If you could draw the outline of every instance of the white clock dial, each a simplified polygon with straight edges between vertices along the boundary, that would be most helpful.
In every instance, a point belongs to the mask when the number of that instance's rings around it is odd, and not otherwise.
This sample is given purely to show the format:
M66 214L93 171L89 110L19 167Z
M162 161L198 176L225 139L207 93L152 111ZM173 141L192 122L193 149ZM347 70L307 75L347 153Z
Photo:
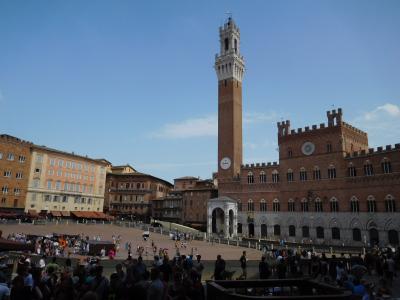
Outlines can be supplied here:
M231 161L230 158L226 157L225 157L221 159L220 163L220 167L224 170L225 170L229 169L231 165Z
M315 145L311 142L305 142L302 146L301 150L304 155L310 155L314 152L315 148Z

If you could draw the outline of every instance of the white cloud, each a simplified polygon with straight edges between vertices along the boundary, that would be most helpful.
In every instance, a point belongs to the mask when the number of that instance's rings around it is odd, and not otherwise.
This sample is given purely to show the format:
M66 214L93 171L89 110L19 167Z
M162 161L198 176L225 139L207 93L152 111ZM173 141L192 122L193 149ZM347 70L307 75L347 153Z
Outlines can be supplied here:
M204 166L212 166L217 164L217 162L195 162L189 163L191 162L185 163L176 163L173 162L169 163L151 163L145 164L147 163L135 165L140 169L145 169L158 170L162 169L181 168L193 167Z
M217 136L218 126L217 116L206 116L197 118L187 119L181 122L165 124L160 130L152 134L152 137L160 138L173 139L181 139L197 137L203 137L210 136L214 137Z
M364 113L360 116L353 120L353 124L359 128L367 132L369 137L369 141L370 145L374 147L379 146L383 146L387 144L392 144L400 142L400 106L396 104L390 103L386 103L383 105L379 106L372 110Z
M378 119L384 115L385 114L389 115L391 117L400 117L400 107L394 104L388 103L378 107L372 111L370 112L365 113L364 118L367 121L373 121Z
M165 124L162 128L155 132L150 135L154 138L177 139L182 139L198 137L216 137L218 133L218 119L216 115L211 115L207 116L187 119L179 122ZM275 112L265 113L251 113L245 113L243 117L243 124L248 125L259 123L271 122L277 119L277 115Z
M243 122L245 124L262 123L275 121L278 118L276 112L272 112L274 111L268 113L264 113L254 112L244 113Z

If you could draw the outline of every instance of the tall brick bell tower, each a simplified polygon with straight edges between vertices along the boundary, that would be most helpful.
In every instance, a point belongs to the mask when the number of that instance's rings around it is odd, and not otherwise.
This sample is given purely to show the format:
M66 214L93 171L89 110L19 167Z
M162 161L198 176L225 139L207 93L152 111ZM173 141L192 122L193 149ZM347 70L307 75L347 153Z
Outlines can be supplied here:
M218 78L218 179L220 182L229 181L240 174L240 170L242 162L242 80L244 73L244 60L240 53L240 33L239 29L232 18L228 18L224 26L219 28L220 42L220 53L216 55L215 64L215 68Z

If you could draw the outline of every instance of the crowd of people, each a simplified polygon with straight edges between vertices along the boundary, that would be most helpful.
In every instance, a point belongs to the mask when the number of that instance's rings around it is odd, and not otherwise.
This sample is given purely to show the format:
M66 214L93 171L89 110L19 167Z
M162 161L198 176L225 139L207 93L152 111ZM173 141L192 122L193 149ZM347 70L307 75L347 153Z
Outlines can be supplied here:
M376 248L362 255L362 254L346 256L342 253L340 256L332 255L328 258L325 253L319 254L313 253L311 250L298 252L290 250L277 250L262 256L259 266L259 278L262 279L276 278L281 279L309 276L315 280L345 288L365 300L374 299L375 296L380 297L388 296L392 295L393 280L396 275L396 270L400 264L400 248L396 249L389 248L381 249ZM243 255L239 260L243 262ZM242 264L242 269L247 267Z
M93 258L73 266L71 259L67 258L64 267L57 263L59 258L53 257L47 265L42 259L34 264L29 256L21 256L17 264L16 270L17 274L7 286L4 274L0 271L0 300L4 295L12 300L50 300L54 299L61 300L72 300L76 299L93 300L105 300L152 299L156 300L169 299L204 299L203 286L201 280L204 267L199 254L194 260L191 256L179 255L170 260L168 255L161 257L156 255L151 267L147 267L141 256L134 258L130 256L122 263L116 264L114 273L107 277L103 275L103 267L100 260Z

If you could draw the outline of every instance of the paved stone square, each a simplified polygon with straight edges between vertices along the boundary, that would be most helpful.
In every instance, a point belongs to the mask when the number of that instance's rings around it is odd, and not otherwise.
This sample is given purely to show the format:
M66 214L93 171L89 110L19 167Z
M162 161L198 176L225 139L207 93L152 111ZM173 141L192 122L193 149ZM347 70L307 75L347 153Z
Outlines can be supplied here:
M150 239L144 241L142 237L143 231L137 228L130 228L107 224L101 224L91 225L71 223L67 224L59 224L35 225L24 223L20 224L14 224L0 225L0 229L3 231L3 237L7 237L11 233L21 233L28 234L43 235L55 233L60 234L83 234L91 239L95 236L100 235L102 241L112 241L112 235L121 236L121 243L119 252L117 254L117 258L127 258L127 253L125 246L126 241L131 242L132 248L132 253L135 258L136 255L136 247L141 246L148 250L148 258L144 254L144 259L152 259L153 255L151 245L152 239L158 248L167 248L170 258L175 254L175 241L171 240L168 236L157 233L150 232ZM225 260L239 260L243 250L246 250L248 259L251 260L259 260L262 254L258 250L214 243L213 244L203 241L192 241L187 243L187 248L179 248L180 254L190 255L193 247L193 254L200 254L203 260L215 260L217 255L220 253Z

